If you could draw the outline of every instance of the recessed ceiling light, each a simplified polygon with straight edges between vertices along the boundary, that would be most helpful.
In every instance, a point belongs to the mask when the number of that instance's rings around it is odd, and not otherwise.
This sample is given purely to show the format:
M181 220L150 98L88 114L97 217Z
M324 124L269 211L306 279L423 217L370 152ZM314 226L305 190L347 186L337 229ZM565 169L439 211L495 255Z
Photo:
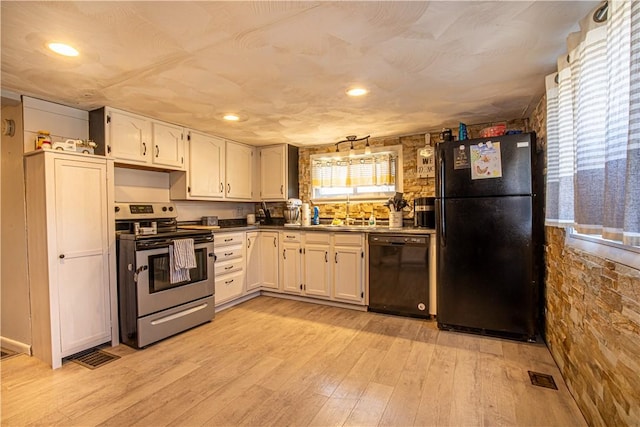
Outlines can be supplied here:
M239 121L240 119L241 118L237 115L233 114L226 114L222 117L226 120L229 121Z
M368 92L366 89L358 87L355 87L357 88L353 88L346 91L347 95L356 97L357 96L361 96L367 94Z
M73 57L74 56L78 56L79 52L74 48L73 47L66 44L60 43L49 43L48 46L51 50L61 55Z

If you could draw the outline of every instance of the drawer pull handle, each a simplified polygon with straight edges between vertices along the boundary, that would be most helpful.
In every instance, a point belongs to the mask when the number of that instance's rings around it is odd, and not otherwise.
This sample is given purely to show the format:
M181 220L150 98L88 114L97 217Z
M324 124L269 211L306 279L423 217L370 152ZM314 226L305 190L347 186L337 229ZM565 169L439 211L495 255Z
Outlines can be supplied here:
M228 238L223 241L228 242L229 242L233 241L233 238Z
M233 255L233 252L228 252L230 253L224 253L224 256L229 256Z
M226 283L227 285L233 282L234 280L235 279L230 279L232 280L225 281L225 285Z
M228 266L224 268L224 270L228 270L233 269L233 266Z

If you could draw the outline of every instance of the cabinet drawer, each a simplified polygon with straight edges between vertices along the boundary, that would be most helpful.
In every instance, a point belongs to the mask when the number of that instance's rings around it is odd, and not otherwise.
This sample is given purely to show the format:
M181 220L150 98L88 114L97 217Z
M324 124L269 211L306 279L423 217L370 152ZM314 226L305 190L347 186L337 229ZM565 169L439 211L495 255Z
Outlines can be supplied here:
M236 258L228 261L216 262L215 267L215 276L217 277L225 274L229 274L234 272L243 270L244 263L242 258Z
M235 246L219 247L215 247L214 251L216 256L216 261L217 263L233 259L242 257L243 253L243 246Z
M326 244L330 244L330 241L331 237L330 233L324 232L307 232L305 235L305 243Z
M355 234L351 233L336 233L334 237L334 244L337 246L363 246L363 241L362 234L360 233Z
M215 285L215 300L216 306L232 299L238 297L242 294L244 286L244 272L242 271L223 275L216 278Z
M244 244L244 233L214 233L215 245L216 247L233 245L236 244Z
M300 242L301 240L301 233L297 232L287 232L285 231L280 234L282 242Z

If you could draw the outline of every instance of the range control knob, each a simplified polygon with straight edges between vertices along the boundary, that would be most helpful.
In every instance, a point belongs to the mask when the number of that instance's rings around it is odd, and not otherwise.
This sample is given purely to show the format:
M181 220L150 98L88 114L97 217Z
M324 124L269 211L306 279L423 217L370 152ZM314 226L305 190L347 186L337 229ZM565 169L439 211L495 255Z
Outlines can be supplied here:
M115 211L116 213L120 211L120 207L119 206L115 206Z
M175 209L171 206L169 208L170 213L171 212Z
M167 211L167 207L165 206L163 206L162 209L163 212L166 212Z

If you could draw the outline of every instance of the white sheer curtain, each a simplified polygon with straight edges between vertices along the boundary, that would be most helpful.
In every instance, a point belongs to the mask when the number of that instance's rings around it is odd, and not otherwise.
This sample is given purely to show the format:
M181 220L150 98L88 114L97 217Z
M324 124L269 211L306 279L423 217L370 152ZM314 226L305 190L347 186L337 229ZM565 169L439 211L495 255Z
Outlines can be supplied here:
M321 154L317 160L312 158L311 165L312 191L316 197L320 197L321 192L315 191L322 189L351 188L366 187L365 191L373 191L372 188L383 186L394 186L396 182L397 163L398 155L392 152L378 152L378 153L350 156L335 156L331 158L323 158ZM333 190L326 191L328 198L336 194ZM362 193L361 190L354 193Z
M546 209L547 225L575 226L579 233L600 235L605 238L637 247L640 243L640 2L609 1L608 20L601 24L595 23L590 15L581 22L582 31L568 36L568 54L558 59L558 72L546 77L547 95L547 204Z

